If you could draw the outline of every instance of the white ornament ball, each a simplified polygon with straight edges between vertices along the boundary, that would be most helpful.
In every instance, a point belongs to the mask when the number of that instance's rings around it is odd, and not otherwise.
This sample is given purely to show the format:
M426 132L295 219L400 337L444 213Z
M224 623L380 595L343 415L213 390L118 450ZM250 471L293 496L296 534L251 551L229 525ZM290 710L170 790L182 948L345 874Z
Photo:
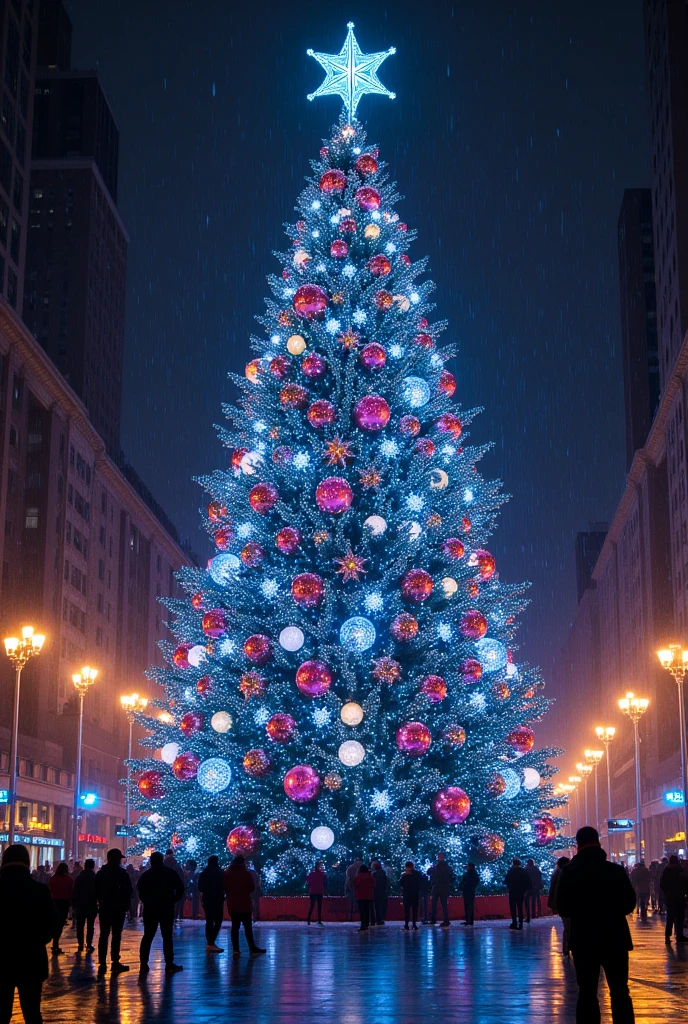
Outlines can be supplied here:
M205 647L202 645L196 645L190 649L187 655L187 660L192 667L197 668L205 661L207 656Z
M303 645L305 641L304 634L300 628L296 626L288 626L281 631L279 637L279 642L282 648L290 652L298 651Z
M534 769L530 767L523 768L523 786L525 790L530 791L537 789L539 787L541 780L539 773Z
M503 799L511 800L517 796L521 787L521 781L517 772L510 768L502 768L500 765L499 772L506 784L506 788L502 796Z
M218 711L211 717L211 726L213 730L221 734L227 733L231 728L233 724L232 716L227 711Z
M340 713L343 723L352 727L360 724L364 717L363 709L360 705L354 702L347 702L342 708Z
M365 750L362 744L354 740L350 740L342 743L338 750L339 759L346 765L350 767L356 766L364 760L365 756Z
M219 586L224 586L230 583L235 577L241 565L240 559L235 555L231 553L220 553L208 561L208 572L215 583Z
M443 469L436 468L430 471L430 485L431 489L444 489L448 486L449 480L448 474Z
M311 842L315 850L324 851L330 848L333 844L335 839L334 833L328 826L318 826L311 831Z
M240 467L244 475L250 476L255 475L256 471L264 462L262 455L256 451L250 451L241 458Z
M458 591L458 584L456 580L451 577L444 577L441 582L441 583L445 597L450 598Z
M197 775L197 780L200 787L204 790L211 793L217 793L222 791L228 787L230 783L232 774L230 765L224 760L220 758L211 758L204 761L199 765Z
M296 356L300 355L306 348L306 341L301 335L293 335L288 339L286 347L290 354Z
M387 530L387 522L382 516L376 515L370 515L364 522L364 526L368 527L373 535L374 536L381 536Z
M180 752L180 747L178 743L174 742L168 742L161 748L161 759L167 764L172 764Z

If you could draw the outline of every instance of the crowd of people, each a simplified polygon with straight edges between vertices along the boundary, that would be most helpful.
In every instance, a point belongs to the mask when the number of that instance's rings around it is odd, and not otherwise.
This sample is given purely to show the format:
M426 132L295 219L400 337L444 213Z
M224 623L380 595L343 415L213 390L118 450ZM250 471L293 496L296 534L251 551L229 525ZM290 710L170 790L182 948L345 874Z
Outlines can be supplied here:
M166 972L171 975L184 969L174 961L174 923L182 918L187 900L194 919L203 907L207 953L224 953L218 942L226 905L231 922L230 935L233 957L241 957L240 936L242 927L252 959L266 952L256 944L252 924L260 915L260 876L253 866L239 855L224 869L213 855L201 872L193 859L182 866L171 851L152 853L144 870L122 866L124 855L120 849L108 850L106 862L98 871L92 858L70 868L64 861L51 873L47 866L31 873L28 849L18 843L5 848L0 871L0 912L15 928L0 930L0 1024L10 1021L16 988L26 1021L40 1021L41 986L48 975L47 944L55 958L65 954L59 943L70 918L77 937L77 957L94 953L95 922L99 918L98 977L104 977L109 967L114 976L131 970L121 959L121 940L125 922L142 918L143 932L139 949L139 974L147 976L152 942L160 930ZM628 987L628 953L633 947L627 917L636 910L641 924L647 922L649 912L665 918L665 943L685 943L684 922L688 888L688 867L674 855L646 866L642 860L630 871L608 860L595 829L587 826L578 830L576 856L559 858L548 888L547 907L563 921L563 956L573 958L579 990L577 1022L600 1021L596 988L603 969L610 991L614 1024L630 1024L635 1019ZM465 927L474 926L476 896L481 876L470 861L458 879L442 851L426 871L407 861L400 878L378 859L366 864L359 855L345 868L337 863L332 871L337 889L342 881L351 920L358 911L360 933L386 924L389 893L396 888L402 897L405 930L418 930L418 923L450 927L449 897L455 890L463 895ZM510 929L517 930L542 914L543 875L533 860L514 860L504 878L511 918ZM318 926L323 927L323 899L331 893L324 862L318 861L304 879L309 899L307 926L311 926L315 911Z

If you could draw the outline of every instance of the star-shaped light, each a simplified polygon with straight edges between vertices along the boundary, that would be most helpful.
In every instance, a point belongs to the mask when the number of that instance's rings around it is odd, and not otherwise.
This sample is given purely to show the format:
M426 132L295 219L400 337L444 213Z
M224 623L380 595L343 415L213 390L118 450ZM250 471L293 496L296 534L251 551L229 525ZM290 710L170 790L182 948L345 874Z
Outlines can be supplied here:
M360 341L360 336L349 328L347 330L338 336L337 341L341 344L345 351L349 351L357 349Z
M314 93L308 95L309 100L324 95L339 95L343 101L349 123L354 120L358 103L364 94L383 94L394 100L395 94L387 89L379 80L377 73L380 66L387 57L396 52L395 47L385 51L366 55L362 53L353 32L353 22L347 24L348 32L345 42L339 54L316 53L311 49L307 49L307 54L315 58L326 72L326 79Z
M353 580L360 581L361 576L368 572L364 567L368 559L355 555L350 547L343 557L334 559L334 563L338 566L336 573L342 575L343 581Z
M373 464L359 473L359 481L365 490L371 489L375 490L380 486L382 478L378 469Z
M372 675L377 681L391 684L401 679L401 666L397 661L388 656L384 656L373 660L372 665Z
M334 439L326 443L323 453L323 457L329 466L337 466L345 467L348 461L355 458L349 442L342 440L338 435Z

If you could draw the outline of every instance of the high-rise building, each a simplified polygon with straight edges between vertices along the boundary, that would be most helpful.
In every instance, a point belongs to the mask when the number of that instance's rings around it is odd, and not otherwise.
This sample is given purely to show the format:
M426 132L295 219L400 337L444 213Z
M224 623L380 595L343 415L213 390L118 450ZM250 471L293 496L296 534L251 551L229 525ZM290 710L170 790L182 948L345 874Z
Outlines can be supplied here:
M688 326L688 131L688 23L685 0L644 0L645 33L652 183L652 205L656 274L660 384L663 390L671 373Z
M621 310L622 364L623 371L626 432L626 470L630 469L635 452L644 446L659 399L659 365L657 335L655 274L653 242L651 193L649 189L627 189L624 194L618 221L618 243Z
M23 316L30 330L87 407L92 423L114 458L119 458L128 236L116 207L119 139L118 129L96 72L71 70L71 26L62 0L43 0L40 11L39 53L48 64L38 66L36 72L30 189L29 236Z
M586 590L591 586L593 571L606 537L609 523L603 522L590 522L588 531L577 533L575 547L577 594L578 603L580 603Z

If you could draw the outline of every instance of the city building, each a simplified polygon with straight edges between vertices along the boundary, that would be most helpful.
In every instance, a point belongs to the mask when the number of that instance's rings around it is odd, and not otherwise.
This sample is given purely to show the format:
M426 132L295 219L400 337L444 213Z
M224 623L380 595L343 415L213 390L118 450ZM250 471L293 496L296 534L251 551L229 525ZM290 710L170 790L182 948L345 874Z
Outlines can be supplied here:
M115 459L119 458L128 236L117 210L119 132L96 72L71 69L71 25L62 0L45 0L41 5L34 105L30 187L29 227L23 317L29 328L88 409L91 421Z
M577 534L575 544L576 581L577 585L577 597L579 604L591 584L592 574L608 530L608 523L590 522L588 531Z
M111 458L84 405L9 305L0 301L0 520L5 524L0 534L0 624L4 636L13 635L26 621L48 636L44 649L23 671L20 710L19 774L17 824L31 846L33 862L73 855L70 844L78 711L71 675L87 663L97 668L100 674L85 698L82 791L94 793L97 800L81 819L79 857L101 854L117 840L116 827L124 820L123 761L127 755L128 721L120 706L120 695L133 690L152 698L156 687L143 676L149 667L165 663L157 642L170 637L160 599L178 594L174 572L189 561L170 525L140 485L135 487ZM4 656L0 665L0 772L7 772L12 691L12 668ZM0 777L0 789L9 784Z
M651 190L647 189L627 189L624 194L618 221L618 241L621 312L621 342L626 432L626 470L630 469L635 452L643 446L648 435L659 398L659 368Z

